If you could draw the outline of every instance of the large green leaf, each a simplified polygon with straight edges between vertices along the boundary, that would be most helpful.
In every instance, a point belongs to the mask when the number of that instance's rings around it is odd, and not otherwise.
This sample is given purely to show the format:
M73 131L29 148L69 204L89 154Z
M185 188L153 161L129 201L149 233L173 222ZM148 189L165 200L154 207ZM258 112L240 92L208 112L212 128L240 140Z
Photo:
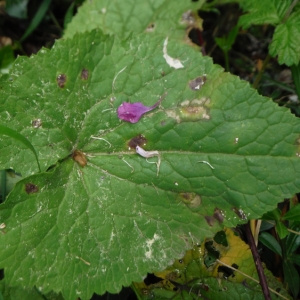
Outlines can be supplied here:
M131 32L137 33L148 32L148 33L168 35L182 39L185 35L183 30L191 26L199 26L201 22L197 18L197 10L201 8L205 0L193 2L189 0L178 1L175 6L171 0L129 0L125 1L119 0L96 0L94 1L86 1L79 9L77 14L73 19L71 23L69 23L65 32L65 37L72 37L75 33L88 31L93 29L100 28L104 33L113 34L124 39Z
M29 150L9 139L3 138L1 144L0 168L13 168L28 177L19 182L1 207L0 222L4 224L0 238L0 243L5 246L0 253L0 267L5 269L6 280L11 285L37 286L43 293L50 290L61 291L66 299L88 299L93 293L118 292L122 285L128 285L133 281L139 281L149 272L161 270L206 236L211 236L223 226L232 226L260 216L267 211L276 208L276 203L300 189L299 142L300 123L287 109L279 107L267 98L262 97L246 83L223 71L194 49L170 40L164 53L165 38L143 35L129 38L124 43L94 31L57 42L51 51L44 49L30 58L18 58L10 75L1 76L1 121L24 135L32 143L39 155L42 170L47 171L37 175L37 166ZM162 101L160 107L147 114L136 124L122 122L115 111L122 102L141 102L148 106L153 105L167 91L167 95ZM158 157L147 159L136 154L134 141L147 151L159 151L161 161L158 177L156 164L148 163L157 161ZM166 51L169 56L180 59L184 68L174 69L166 62ZM206 81L202 88L199 84L205 73Z

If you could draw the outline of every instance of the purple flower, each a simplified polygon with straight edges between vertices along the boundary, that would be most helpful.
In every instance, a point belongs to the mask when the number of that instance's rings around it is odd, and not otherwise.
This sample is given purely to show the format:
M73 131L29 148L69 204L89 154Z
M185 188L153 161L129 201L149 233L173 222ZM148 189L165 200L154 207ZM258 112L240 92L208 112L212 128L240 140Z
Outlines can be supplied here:
M118 107L117 111L118 117L122 120L132 123L135 123L139 121L143 114L147 112L152 110L157 107L165 96L167 94L164 94L154 105L149 107L144 105L143 103L139 102L134 103L124 102Z

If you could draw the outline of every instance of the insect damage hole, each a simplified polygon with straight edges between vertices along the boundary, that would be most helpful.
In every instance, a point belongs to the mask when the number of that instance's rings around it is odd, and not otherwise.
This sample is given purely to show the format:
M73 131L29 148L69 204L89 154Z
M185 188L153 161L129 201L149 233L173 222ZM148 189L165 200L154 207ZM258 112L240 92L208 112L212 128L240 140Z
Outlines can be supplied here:
M145 31L148 32L153 32L155 28L155 23L150 23L147 27Z
M203 76L198 77L195 79L190 81L189 84L190 88L193 90L200 90L205 83L206 81L206 74L203 74Z
M147 159L145 160L149 163L154 163L157 164L157 177L158 175L161 161L159 152L157 151L146 151L142 148L140 146L136 146L136 153L137 153L143 157ZM155 157L157 156L158 160L157 162L149 162L148 159L148 158Z

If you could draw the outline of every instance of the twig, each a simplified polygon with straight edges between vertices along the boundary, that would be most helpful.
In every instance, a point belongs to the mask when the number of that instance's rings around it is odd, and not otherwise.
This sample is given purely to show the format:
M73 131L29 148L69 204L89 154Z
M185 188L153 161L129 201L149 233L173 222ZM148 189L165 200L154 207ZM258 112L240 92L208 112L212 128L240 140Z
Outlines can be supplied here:
M286 227L287 231L288 231L295 234L300 235L300 232L295 231ZM277 225L275 223L270 221L265 221L268 223L273 225L273 226Z
M256 89L266 68L271 58L270 54L269 53L263 63L262 67L257 76L252 86L252 87Z
M259 278L260 284L262 288L263 293L266 300L271 300L271 298L269 288L267 284L266 278L264 273L261 261L258 253L257 248L255 245L254 239L250 228L249 221L248 223L244 225L245 230L248 241L254 260Z
M238 273L242 274L245 278L246 277L259 284L259 281L243 272L223 262L218 259L216 259L216 263L217 262L222 265L233 270ZM286 300L287 300L289 299L279 293L273 289L269 287L268 288L269 290L277 295L282 298Z

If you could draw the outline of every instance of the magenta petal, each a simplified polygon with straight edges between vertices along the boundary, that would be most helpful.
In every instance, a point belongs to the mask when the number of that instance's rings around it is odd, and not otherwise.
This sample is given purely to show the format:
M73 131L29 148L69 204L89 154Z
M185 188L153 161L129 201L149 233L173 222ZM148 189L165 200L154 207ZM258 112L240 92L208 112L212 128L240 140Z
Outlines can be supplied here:
M157 102L157 103L152 106L149 107L144 105L140 102L132 103L124 102L117 108L118 117L123 120L131 123L135 123L139 121L143 114L154 109L156 107L157 107L160 101Z

